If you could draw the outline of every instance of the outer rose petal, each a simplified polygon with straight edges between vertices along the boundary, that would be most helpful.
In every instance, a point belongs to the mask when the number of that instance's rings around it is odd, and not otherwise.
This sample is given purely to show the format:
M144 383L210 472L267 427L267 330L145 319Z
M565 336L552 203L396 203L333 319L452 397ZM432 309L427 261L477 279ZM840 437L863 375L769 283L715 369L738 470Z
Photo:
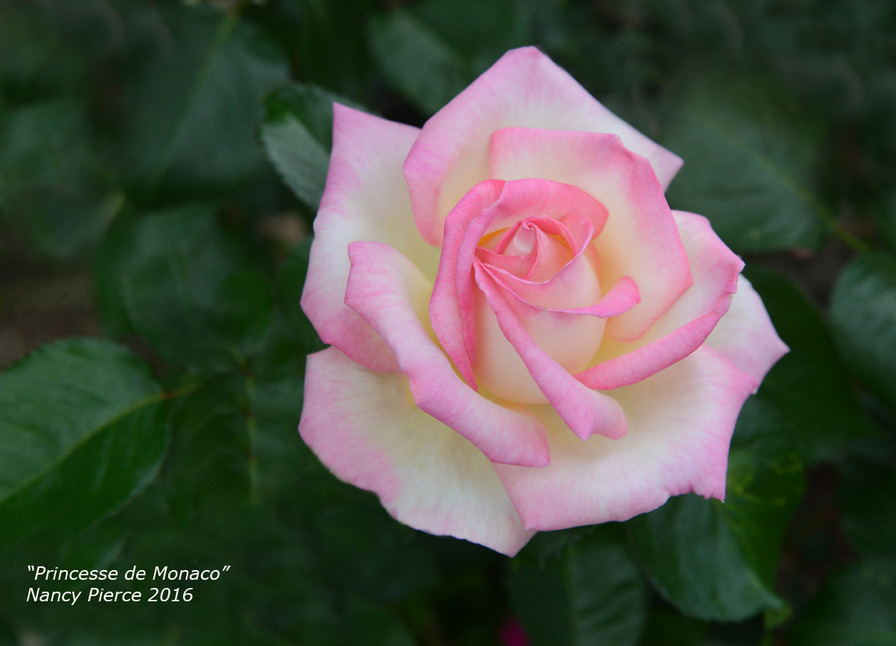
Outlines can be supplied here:
M409 378L411 393L417 405L424 411L451 427L474 444L492 461L531 466L542 466L549 462L545 432L539 421L524 412L494 403L473 391L455 373L446 355L423 328L420 318L425 318L426 302L431 287L411 263L392 248L380 243L358 242L351 245L349 251L352 263L346 294L346 302L376 329L394 353L401 370Z
M706 340L706 345L712 348L725 357L741 370L758 381L762 380L770 369L789 349L778 336L759 296L745 277L741 275L738 282L737 291L732 300L731 307Z
M537 177L573 185L599 201L609 212L605 225L593 244L601 259L601 284L613 285L626 274L635 280L640 291L641 303L630 311L608 322L606 334L613 338L631 341L641 336L691 284L687 258L673 217L653 170L647 160L631 151L615 135L540 130L524 128L509 128L494 133L490 149L491 175L497 179L512 180L528 177Z
M392 245L414 260L418 267L434 277L439 253L425 244L414 229L409 200L401 170L402 162L419 132L416 128L388 121L336 104L334 108L333 148L326 187L314 225L315 236L301 305L324 342L338 347L354 360L374 370L397 370L397 365L391 352L367 324L342 302L349 270L348 243L359 240L376 240Z
M596 100L566 72L535 48L527 47L510 51L426 123L405 164L405 168L416 223L424 239L432 244L440 245L444 219L454 205L475 184L489 178L488 145L492 133L500 129L514 126L535 128L619 134L629 149L648 157L664 188L669 184L682 163L679 157L659 146L613 114Z
M744 401L758 384L709 347L702 347L689 357L633 386L618 389L613 393L622 406L628 421L628 434L616 441L595 435L583 444L558 422L549 408L542 407L545 421L550 429L551 465L540 470L501 465L495 466L526 528L548 530L613 521L622 521L660 506L671 496L692 492L708 497L724 498L728 449L737 416Z
M329 348L308 357L303 413L299 429L303 439L336 476L358 487L375 492L388 512L400 522L434 534L454 536L472 541L512 556L526 543L534 532L525 530L489 460L457 433L418 409L410 400L405 376L371 372L353 362L337 349Z

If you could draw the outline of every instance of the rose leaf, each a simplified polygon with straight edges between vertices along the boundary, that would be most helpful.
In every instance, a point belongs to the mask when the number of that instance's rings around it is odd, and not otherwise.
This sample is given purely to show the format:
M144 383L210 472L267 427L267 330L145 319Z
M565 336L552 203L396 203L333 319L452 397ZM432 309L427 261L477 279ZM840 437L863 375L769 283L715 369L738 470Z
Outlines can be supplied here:
M896 642L896 613L892 612L896 604L896 564L888 560L878 560L852 566L834 575L826 581L818 595L795 621L789 635L788 643L794 646L807 646L821 644L828 646L851 646L857 644L891 644Z
M642 577L622 537L602 529L592 535L573 542L559 557L549 556L535 563L520 558L510 565L508 579L511 599L516 615L527 631L534 645L568 644L578 646L605 644L625 645L638 643L644 624L646 612L646 591Z
M748 400L738 421L730 455L726 501L706 500L692 494L674 498L655 511L628 521L629 536L644 569L657 590L671 603L689 616L712 621L740 621L764 610L781 611L785 603L772 592L776 565L791 513L801 498L804 484L801 465L783 437L781 422L772 406L755 397Z
M854 370L871 392L875 394L891 411L896 412L896 363L893 359L896 355L896 262L892 256L882 253L861 255L845 268L837 279L831 296L830 315L834 337L848 365Z
M839 504L843 527L857 551L866 558L891 557L896 543L896 499L891 495L881 495L881 492L896 492L896 470L891 462L864 458L846 462L842 469L839 484ZM878 455L890 455L889 451L883 450Z
M480 73L509 49L531 43L529 12L525 6L504 1L484 3L477 0L430 0L374 16L370 24L369 39L373 55L389 82L426 115L435 113L464 89Z
M301 308L300 303L308 267L310 248L310 240L306 240L297 244L279 270L277 278L277 287L285 317L293 334L298 335L299 342L303 350L308 353L322 349L324 346L313 326Z
M72 97L35 102L6 110L0 105L0 220L12 225L34 249L47 256L59 258L71 257L100 238L121 202L120 196L112 192L106 193L101 180L98 156L92 141L83 134L90 131L86 102Z
M674 207L703 214L710 219L716 232L737 251L775 251L799 247L817 248L827 236L830 217L813 192L813 154L822 143L823 130L786 98L760 84L734 78L739 81L723 80L710 84L711 90L701 86L692 87L681 102L663 144L685 159L685 165L669 188L668 197Z
M146 50L134 59L139 61L126 77L122 87L122 99L127 110L124 127L125 158L122 165L137 196L151 201L163 196L167 203L173 198L188 199L250 186L270 171L256 141L254 127L263 118L261 100L264 95L288 80L288 67L276 48L256 27L232 14L223 15L210 6L198 5L185 9L175 6L156 9L139 20L128 14L127 33L135 42L147 42Z
M163 416L163 394L147 365L122 347L108 342L83 339L70 339L46 345L0 375L0 518L0 549L36 532L66 539L124 505L150 482L158 472L168 441L168 428Z
M785 434L802 460L807 464L834 457L848 442L874 434L875 430L862 409L854 385L850 383L847 370L835 347L831 332L805 292L782 275L767 269L752 267L746 273L763 300L779 335L791 349L769 373L762 385L762 395L765 400L773 403L787 429Z
M259 131L261 141L270 160L284 181L299 199L313 211L317 210L324 189L329 163L334 102L351 105L349 101L314 86L295 84L280 88L267 97L265 103L266 115Z
M200 204L154 212L143 217L124 232L114 231L115 245L100 256L101 304L106 303L110 310L122 307L131 326L166 362L200 372L233 367L261 349L272 320L273 300L268 282L254 270L245 246L216 221L212 210Z

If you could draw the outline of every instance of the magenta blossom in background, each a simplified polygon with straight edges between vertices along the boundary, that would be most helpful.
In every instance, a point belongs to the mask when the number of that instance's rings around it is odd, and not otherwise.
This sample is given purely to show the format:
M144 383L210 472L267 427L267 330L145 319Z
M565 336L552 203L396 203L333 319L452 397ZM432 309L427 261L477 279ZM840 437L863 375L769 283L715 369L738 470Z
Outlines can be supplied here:
M724 498L729 442L741 405L785 351L756 292L740 274L744 263L719 240L703 216L670 210L663 193L683 162L613 115L536 48L512 50L418 130L336 104L331 165L318 216L302 306L329 348L309 357L300 434L336 476L376 494L397 520L430 533L455 535L513 556L536 531L627 519L662 505L669 497L689 492Z
M499 646L531 646L531 642L525 630L518 620L514 617L508 617L498 629L497 638Z

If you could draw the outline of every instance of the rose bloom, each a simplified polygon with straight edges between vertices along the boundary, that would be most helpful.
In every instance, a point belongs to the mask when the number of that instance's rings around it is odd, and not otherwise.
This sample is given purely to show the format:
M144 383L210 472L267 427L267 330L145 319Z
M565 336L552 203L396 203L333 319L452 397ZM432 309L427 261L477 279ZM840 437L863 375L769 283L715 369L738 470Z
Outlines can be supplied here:
M302 307L329 348L308 357L300 435L337 477L376 494L393 517L423 531L466 539L513 556L536 531L623 520L661 506L671 496L688 492L724 498L729 442L742 404L787 349L777 336L758 295L740 274L744 263L721 242L703 216L670 210L663 193L683 162L615 116L536 48L513 49L419 129L335 105L331 166L317 219Z

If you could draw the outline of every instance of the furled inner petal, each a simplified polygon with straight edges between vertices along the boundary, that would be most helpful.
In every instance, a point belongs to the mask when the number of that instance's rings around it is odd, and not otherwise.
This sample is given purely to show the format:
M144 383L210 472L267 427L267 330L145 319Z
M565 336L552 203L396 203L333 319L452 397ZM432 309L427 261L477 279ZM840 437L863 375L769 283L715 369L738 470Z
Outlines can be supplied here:
M477 288L475 300L476 314L476 359L474 370L478 381L491 392L505 400L528 403L547 403L547 398L529 372L517 350L502 332L497 318L487 297ZM567 372L575 373L583 369L596 352L602 339L606 319L584 314L572 314L529 307L511 295L506 300L517 317L533 342Z
M503 292L505 301L535 344L564 369L573 373L584 370L600 347L607 318L626 312L639 301L637 287L631 279L620 280L605 303L598 273L599 259L593 245L594 221L573 211L561 214L558 218L541 215L525 218L496 235L484 236L473 264ZM489 300L478 287L474 292L475 342L473 370L478 381L494 394L507 400L531 403L546 403L547 399L511 343L504 335ZM533 263L521 262L534 257Z
M601 345L606 319L624 313L639 302L638 286L629 278L624 278L602 297L599 281L582 255L576 261L568 265L552 280L544 284L527 283L494 267L479 262L477 268L487 275L503 293L507 304L536 344L563 368L575 374L587 367ZM501 332L495 313L480 290L476 293L476 360L474 370L478 380L495 394L509 400L543 404L547 400L511 343ZM564 303L570 307L550 307L552 303Z
M673 216L663 194L662 186L648 161L630 150L615 135L522 128L506 128L493 133L490 150L491 176L503 180L536 177L574 185L601 203L608 211L607 223L593 243L600 254L602 283L613 284L623 276L631 276L639 287L641 298L639 306L609 322L605 333L611 338L626 342L634 341L646 333L692 283L687 260Z
M607 210L594 198L570 185L536 179L523 179L511 182L486 181L476 186L453 209L446 222L441 260L430 303L430 312L433 329L441 344L464 379L475 388L476 382L473 366L475 362L477 326L473 266L486 260L510 275L536 277L552 273L563 274L561 268L568 266L578 257L584 257L589 241L600 232L606 222ZM566 302L557 305L564 308L574 308L595 303L601 298L593 262L591 272L597 288L588 297L589 302ZM507 260L496 260L499 255Z
M510 256L497 253L485 247L480 247L476 249L475 257L485 265L502 270L514 276L529 276L532 272L536 262L537 256Z
M595 433L615 438L625 434L626 422L623 412L614 399L579 382L562 366L533 340L513 299L508 297L503 289L492 280L479 264L474 264L474 272L477 286L486 300L490 311L494 313L500 332L513 348L546 400L550 403L571 430L583 440ZM567 321L558 327L556 317L567 317L571 315L543 310L540 314L545 318L540 322L564 331L573 321ZM578 315L574 321L600 320L594 317ZM512 378L510 372L516 367L508 364L504 372L505 378ZM532 327L541 333L539 326L533 323Z

